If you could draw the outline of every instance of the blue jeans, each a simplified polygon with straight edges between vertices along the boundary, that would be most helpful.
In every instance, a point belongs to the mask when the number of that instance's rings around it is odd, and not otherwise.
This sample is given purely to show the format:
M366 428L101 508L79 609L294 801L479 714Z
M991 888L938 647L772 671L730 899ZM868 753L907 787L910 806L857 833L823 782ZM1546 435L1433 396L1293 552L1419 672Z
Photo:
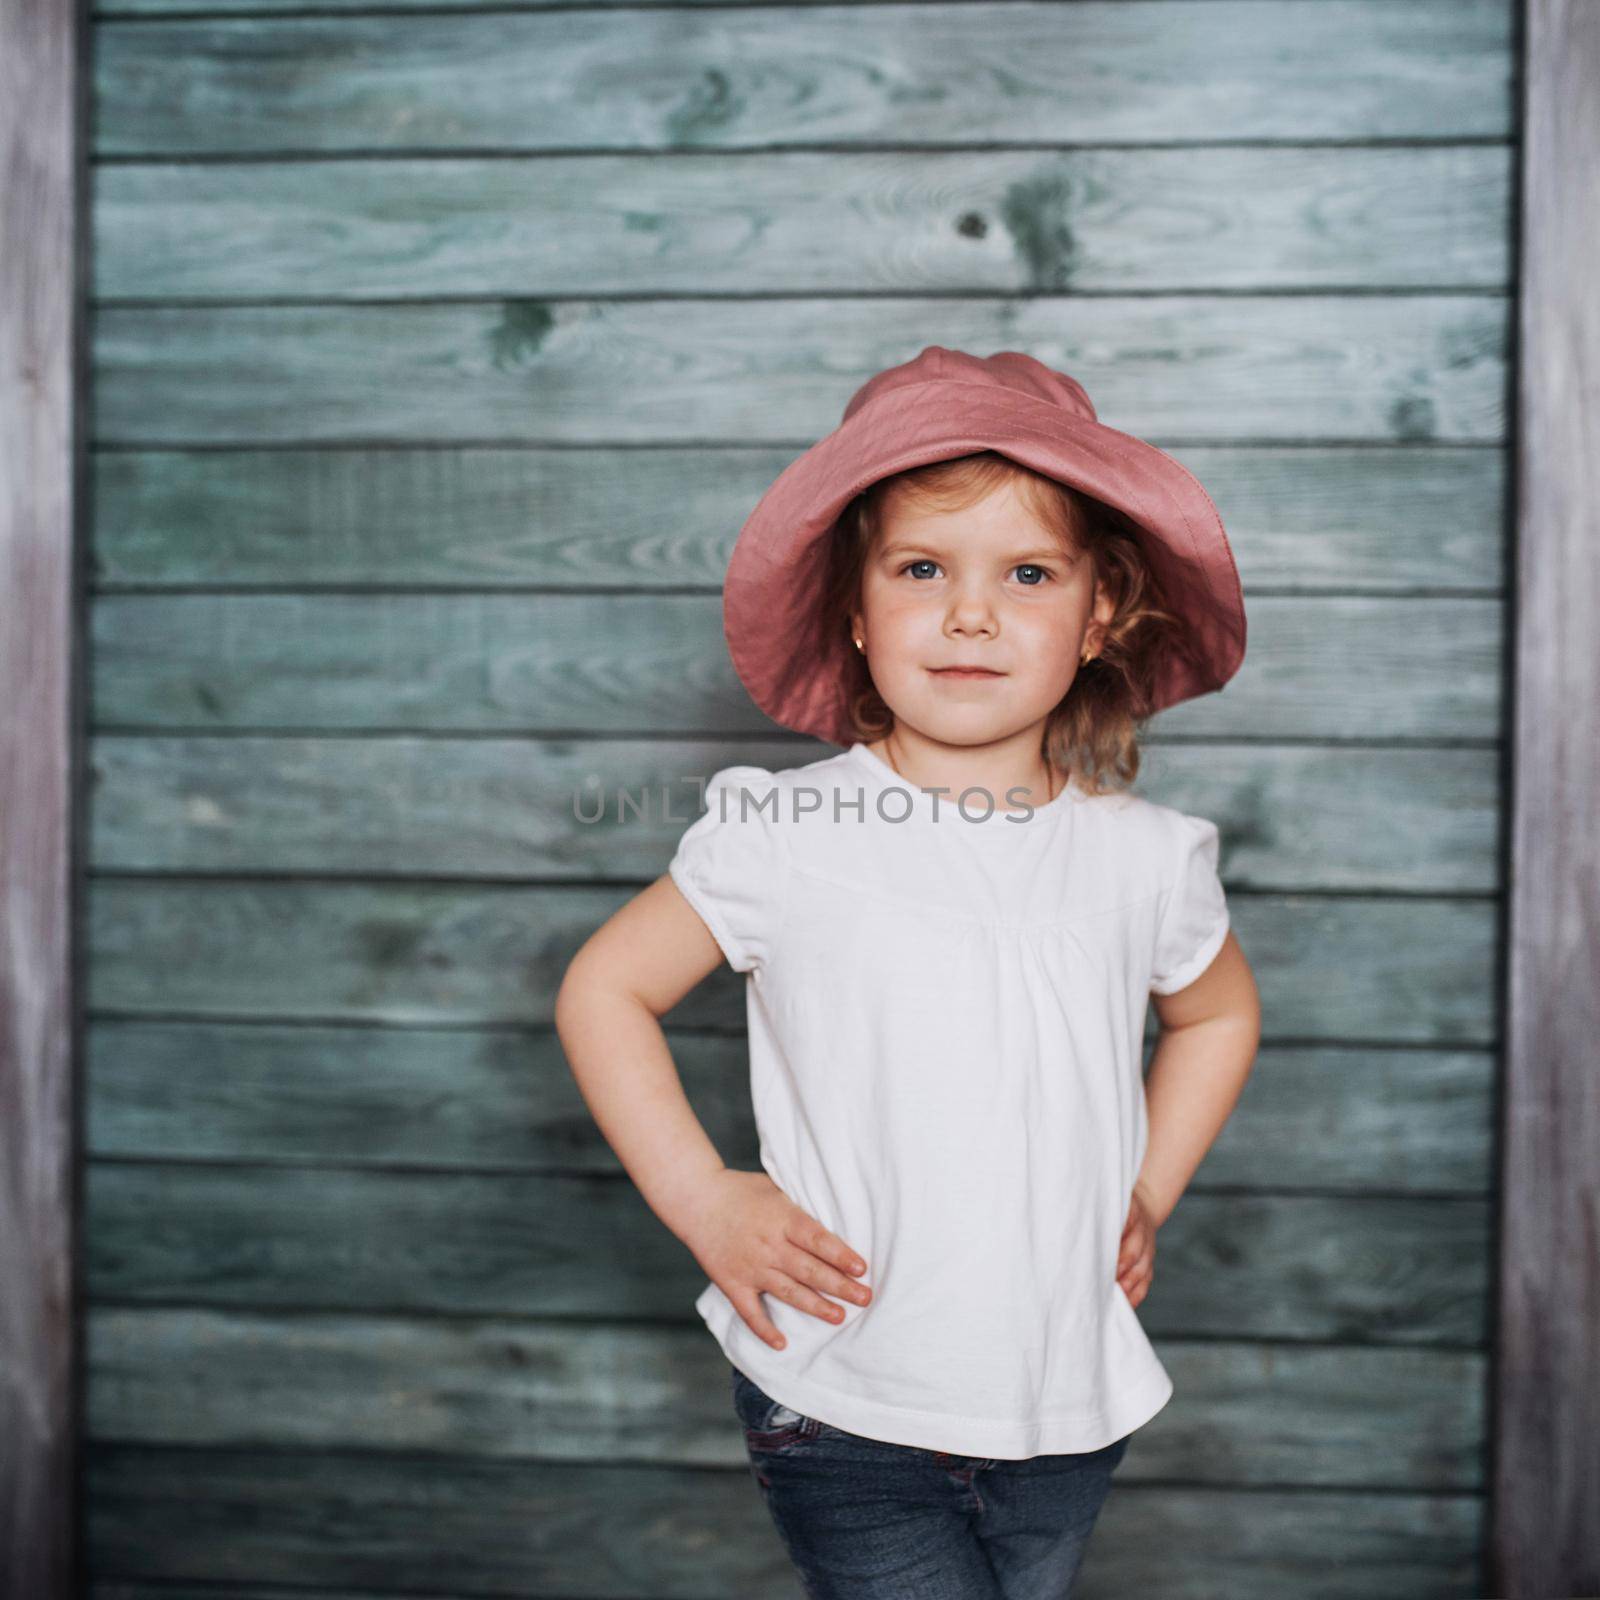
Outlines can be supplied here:
M1091 1452L1044 1454L1021 1460L978 1458L870 1439L801 1414L773 1399L736 1366L732 1368L733 1398L756 1484L812 1600L1064 1600L1071 1595L1088 1540L1131 1435Z

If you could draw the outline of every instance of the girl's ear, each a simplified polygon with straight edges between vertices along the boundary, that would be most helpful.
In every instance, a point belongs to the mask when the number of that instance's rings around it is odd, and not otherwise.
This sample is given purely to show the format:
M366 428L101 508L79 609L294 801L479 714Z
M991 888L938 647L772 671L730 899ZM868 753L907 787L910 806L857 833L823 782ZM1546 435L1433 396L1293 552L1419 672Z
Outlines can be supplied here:
M1103 580L1097 580L1094 601L1091 615L1092 622L1108 628L1115 615L1116 607L1116 597L1107 587Z

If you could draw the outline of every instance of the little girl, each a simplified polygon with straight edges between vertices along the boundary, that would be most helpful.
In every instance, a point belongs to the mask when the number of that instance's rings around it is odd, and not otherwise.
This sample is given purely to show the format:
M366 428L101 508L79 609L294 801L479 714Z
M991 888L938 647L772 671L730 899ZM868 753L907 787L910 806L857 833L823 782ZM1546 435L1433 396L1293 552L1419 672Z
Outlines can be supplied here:
M844 749L784 771L737 764L716 772L664 875L614 915L578 952L557 996L556 1026L589 1108L646 1199L711 1280L694 1304L724 1353L756 1483L810 1595L846 1600L1039 1600L1068 1596L1128 1437L1167 1403L1173 1386L1134 1313L1153 1277L1154 1238L1231 1111L1256 1055L1260 1003L1218 880L1216 826L1133 794L1139 723L1165 705L1222 687L1242 661L1246 628L1239 582L1221 521L1194 477L1156 447L1101 424L1080 384L1015 351L979 358L934 345L858 390L839 427L781 473L739 535L724 591L726 634L736 669L756 703L776 722ZM686 1102L658 1020L724 958L746 981L751 1084L762 1172L728 1170ZM1150 995L1163 1026L1146 1090L1140 1068Z

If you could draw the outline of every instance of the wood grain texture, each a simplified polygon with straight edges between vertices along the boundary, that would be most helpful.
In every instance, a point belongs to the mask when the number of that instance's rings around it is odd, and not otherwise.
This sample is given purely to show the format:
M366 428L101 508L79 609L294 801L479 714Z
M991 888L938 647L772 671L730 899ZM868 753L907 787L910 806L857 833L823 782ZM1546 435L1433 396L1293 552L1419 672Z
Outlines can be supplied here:
M383 1593L416 1592L416 1577L439 1566L441 1548L456 1592L478 1595L551 1594L582 1600L739 1600L754 1596L799 1600L798 1581L745 1468L730 1470L492 1460L440 1462L432 1457L220 1450L172 1451L117 1445L99 1450L91 1470L90 1557L98 1568L137 1576L221 1581L234 1596L240 1583L311 1585ZM1288 1589L1308 1600L1453 1600L1472 1591L1482 1506L1476 1496L1140 1485L1131 1483L1108 1500L1076 1594L1090 1600L1140 1593L1204 1600L1222 1593L1245 1600L1279 1600Z
M620 1165L584 1106L553 1031L535 1026L489 1028L106 1018L90 1028L86 1150L104 1157L620 1174ZM1491 1195L1494 1058L1484 1047L1332 1044L1267 1043L1232 1119L1194 1176L1199 1188ZM695 1111L727 1163L753 1171L760 1164L744 1036L685 1029L669 1024L669 1045Z
M1510 0L1189 0L1081 0L1077 3L992 2L806 8L736 7L701 13L689 27L675 9L433 12L403 16L106 21L96 27L97 156L377 151L660 150L886 143L902 146L1406 138L1505 138L1510 130Z
M616 590L637 595L690 587L718 593L737 532L760 496L798 452L781 446L629 447L579 447L102 449L94 454L93 591L97 598L126 587L315 590L319 588ZM1174 452L1200 479L1220 510L1250 599L1286 588L1299 593L1499 593L1504 589L1506 455L1497 447L1380 443L1348 446L1186 445Z
M584 1326L500 1316L412 1318L366 1313L107 1306L94 1311L89 1331L88 1427L98 1442L192 1448L433 1452L447 1456L724 1467L744 1466L743 1442L728 1403L728 1362L699 1326ZM1482 1493L1485 1354L1476 1351L1349 1344L1335 1346L1163 1337L1157 1351L1183 1398L1144 1425L1117 1481Z
M1281 295L985 298L717 299L574 301L534 297L484 303L108 308L95 315L93 434L98 445L510 443L806 445L837 427L844 399L874 372L910 358L936 328L941 342L965 349L1020 348L1081 378L1107 424L1173 445L1228 442L1503 443L1508 307L1500 295L1434 295Z
M559 978L582 943L637 887L454 883L100 877L92 881L87 922L90 1005L97 1011L311 1021L340 1019L416 1024L550 1023ZM1250 954L1277 1037L1393 1044L1487 1045L1496 1038L1496 904L1493 897L1239 894L1231 905L1238 938ZM669 1013L683 1025L741 1028L746 1016L744 981L723 965Z
M700 813L702 785L720 767L738 763L785 771L836 755L835 747L795 736L746 743L657 739L573 740L449 736L98 735L89 766L96 795L89 863L96 872L465 878L622 883L647 880L663 870L685 826ZM1228 820L1221 865L1230 888L1492 893L1497 890L1498 751L1492 747L1416 748L1403 743L1341 746L1152 739L1145 744L1137 792L1158 803Z
M80 186L85 143L81 94L87 45L79 14L66 0L0 0L0 586L0 1184L0 1594L48 1600L75 1593L79 1582L79 1228L76 1148L78 1020L75 968L82 684L78 669L81 488L85 456L80 400L86 269L80 247Z
M96 1300L214 1306L376 1311L425 1315L508 1314L604 1319L687 1316L707 1279L689 1252L655 1220L631 1181L612 1175L129 1162L101 1158L87 1166L87 1283ZM1188 1193L1162 1228L1163 1268L1139 1311L1147 1331L1165 1336L1286 1339L1477 1348L1486 1337L1489 1200L1475 1196Z
M755 713L727 663L718 592L733 539L754 501L869 374L932 343L1027 350L1084 378L1104 418L1174 451L1212 490L1236 545L1251 610L1251 656L1237 681L1152 723L1141 788L1222 823L1229 903L1264 990L1268 1038L1244 1098L1167 1227L1146 1320L1181 1395L1134 1442L1084 1572L1083 1596L1448 1596L1481 1593L1494 1211L1508 413L1516 7L1503 0L1082 0L1078 3L484 8L470 0L280 17L290 0L113 0L97 15L91 793L87 1065L89 1558L97 1600L319 1595L799 1596L743 1464L721 1356L690 1308L704 1275L643 1204L585 1109L549 1023L555 988L576 945L665 862L696 806L692 777L741 759L784 767L827 753ZM665 1020L694 1107L729 1163L756 1167L742 983L720 970ZM672 814L580 825L570 800L589 774L609 785L678 789Z
M775 726L750 700L727 657L719 597L626 595L207 595L108 596L94 608L92 669L96 724L108 731L454 732L573 738L589 735L772 735ZM1250 655L1224 691L1170 708L1149 724L1163 735L1416 741L1494 740L1500 728L1503 607L1496 599L1301 598L1285 596L1252 600Z
M1506 288L1510 273L1506 218L1514 152L1498 143L1400 147L1251 147L957 152L683 154L100 165L95 175L96 295L121 300L276 298L309 302L433 296L522 296L535 283L543 295L766 293L1096 292L1385 288Z
M1594 1060L1600 1024L1600 843L1594 826L1600 781L1600 538L1600 310L1593 271L1600 244L1600 5L1571 0L1528 0L1522 7L1526 44L1519 322L1515 646L1505 1086L1495 1489L1490 1569L1498 1590L1512 1599L1600 1592L1600 1389L1600 1076Z

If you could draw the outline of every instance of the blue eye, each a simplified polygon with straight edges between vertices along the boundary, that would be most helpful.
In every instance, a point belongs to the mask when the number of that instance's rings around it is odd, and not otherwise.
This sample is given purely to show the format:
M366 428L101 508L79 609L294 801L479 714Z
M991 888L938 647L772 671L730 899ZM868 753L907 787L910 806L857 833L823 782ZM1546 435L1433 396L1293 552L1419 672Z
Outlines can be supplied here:
M1025 586L1034 587L1040 586L1045 582L1050 581L1053 575L1046 569L1036 564L1024 563L1013 569L1014 572L1038 574L1038 579L1023 579ZM917 568L930 568L937 572L938 563L931 558L919 558L902 566L899 570L902 575L925 576L916 572ZM932 576L933 572L925 575Z

